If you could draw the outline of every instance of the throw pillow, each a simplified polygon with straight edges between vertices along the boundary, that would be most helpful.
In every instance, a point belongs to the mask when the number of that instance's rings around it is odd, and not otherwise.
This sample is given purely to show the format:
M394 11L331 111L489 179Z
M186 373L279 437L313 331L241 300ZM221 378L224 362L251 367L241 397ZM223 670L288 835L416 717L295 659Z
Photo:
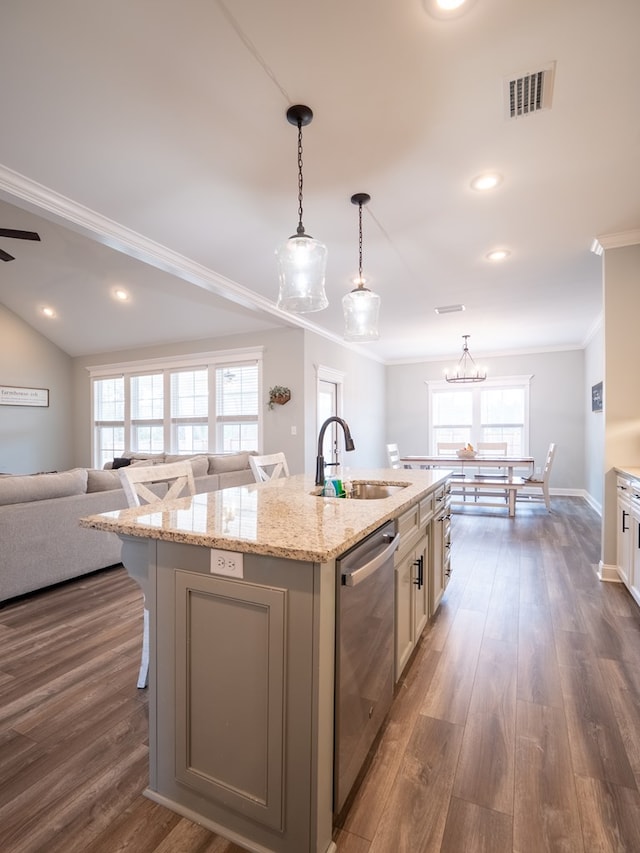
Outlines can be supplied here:
M128 457L115 457L112 464L112 470L115 470L119 468L128 466L132 463L132 459Z

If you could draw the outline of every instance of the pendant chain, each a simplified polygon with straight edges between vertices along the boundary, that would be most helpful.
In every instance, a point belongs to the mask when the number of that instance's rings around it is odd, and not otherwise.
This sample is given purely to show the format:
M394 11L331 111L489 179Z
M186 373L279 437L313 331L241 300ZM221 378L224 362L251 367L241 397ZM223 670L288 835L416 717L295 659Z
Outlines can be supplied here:
M303 152L302 143L302 125L301 121L298 121L298 197L298 209L299 221L297 229L297 235L304 235L304 228L302 220L303 214L303 161L302 156Z
M358 286L363 287L362 264L362 258L363 252L362 248L363 244L362 233L362 202L359 203L359 279Z

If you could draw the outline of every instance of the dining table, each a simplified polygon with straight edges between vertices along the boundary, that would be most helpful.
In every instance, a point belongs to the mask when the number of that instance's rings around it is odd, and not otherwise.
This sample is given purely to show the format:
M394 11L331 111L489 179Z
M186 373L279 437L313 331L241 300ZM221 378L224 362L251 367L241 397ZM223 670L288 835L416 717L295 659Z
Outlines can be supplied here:
M400 463L406 467L435 468L450 468L464 474L465 470L482 468L499 469L505 469L505 476L512 479L515 469L527 469L527 476L531 476L534 472L534 457L522 455L518 456L490 455L477 455L473 457L459 457L455 454L423 455L400 456Z

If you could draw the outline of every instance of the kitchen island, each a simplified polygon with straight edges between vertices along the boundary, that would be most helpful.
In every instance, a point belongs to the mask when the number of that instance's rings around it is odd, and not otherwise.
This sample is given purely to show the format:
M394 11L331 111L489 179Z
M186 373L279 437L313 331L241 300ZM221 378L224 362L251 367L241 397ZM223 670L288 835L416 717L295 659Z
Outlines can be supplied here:
M117 533L123 541L122 562L142 587L150 614L149 732L150 774L147 796L252 851L263 853L325 853L332 850L334 743L334 660L336 640L336 559L392 519L401 537L419 536L434 515L434 501L441 500L450 472L378 469L353 471L353 480L403 485L391 496L376 500L351 500L317 497L313 477L303 475L179 499L163 504L106 513L81 520L83 526Z

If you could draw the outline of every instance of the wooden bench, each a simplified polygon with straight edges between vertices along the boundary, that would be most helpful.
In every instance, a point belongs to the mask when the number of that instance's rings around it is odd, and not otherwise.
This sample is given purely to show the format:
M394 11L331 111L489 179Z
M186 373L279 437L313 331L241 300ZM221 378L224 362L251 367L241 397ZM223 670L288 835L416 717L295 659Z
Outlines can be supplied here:
M451 505L469 506L475 503L484 506L507 507L509 517L515 516L516 497L519 490L527 485L527 479L517 476L469 475L452 475L451 480ZM494 502L485 500L478 502L478 497L487 498L495 498Z

